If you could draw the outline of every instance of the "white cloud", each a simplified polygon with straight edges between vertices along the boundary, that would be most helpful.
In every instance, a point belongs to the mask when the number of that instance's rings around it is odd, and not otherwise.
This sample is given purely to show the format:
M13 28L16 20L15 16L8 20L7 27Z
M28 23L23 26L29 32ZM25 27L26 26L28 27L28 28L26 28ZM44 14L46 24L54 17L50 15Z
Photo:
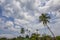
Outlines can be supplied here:
M0 0L0 5L6 1L4 0Z
M13 22L9 21L8 21L4 24L8 27L13 27L14 26Z
M15 19L14 22L16 25L24 24L29 23L28 21L20 19Z

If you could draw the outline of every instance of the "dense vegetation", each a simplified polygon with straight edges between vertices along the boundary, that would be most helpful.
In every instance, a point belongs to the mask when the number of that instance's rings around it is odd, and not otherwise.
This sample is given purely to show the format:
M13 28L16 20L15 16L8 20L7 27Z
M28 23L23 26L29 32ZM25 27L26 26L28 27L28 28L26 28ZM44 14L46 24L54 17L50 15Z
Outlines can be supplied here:
M20 36L16 38L6 39L8 38L0 38L0 40L53 40L53 37L47 35L45 36L40 37L40 35L38 34L33 33L31 37L30 38L27 34L26 37L22 37ZM56 38L55 36L56 40L60 40L60 36L56 36Z

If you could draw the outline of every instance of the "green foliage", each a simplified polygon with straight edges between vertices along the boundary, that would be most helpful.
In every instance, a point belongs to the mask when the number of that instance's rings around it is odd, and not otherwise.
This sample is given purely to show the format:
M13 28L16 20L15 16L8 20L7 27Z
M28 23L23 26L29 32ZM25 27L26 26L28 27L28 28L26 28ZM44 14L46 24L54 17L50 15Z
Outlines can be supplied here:
M29 38L29 35L26 35L26 38Z
M25 30L24 32L24 28L21 28L21 33L24 34Z
M41 35L33 33L30 39L31 40L39 40L39 36Z
M24 40L31 40L29 38L25 38Z
M44 36L42 36L42 40L52 40L52 37L48 35Z
M50 16L49 16L46 14L41 14L41 16L39 16L39 21L42 22L44 23L42 24L47 24L49 22Z
M0 40L52 40L54 38L48 35L40 37L40 35L38 34L33 33L29 39L27 35L27 37L22 37L20 36L16 38L6 39L8 38L0 38ZM60 40L60 36L56 36L56 40Z
M0 38L0 40L8 40L5 38Z
M60 40L60 36L56 36L56 40Z
M16 40L16 38L12 38L14 39L10 39L12 40Z

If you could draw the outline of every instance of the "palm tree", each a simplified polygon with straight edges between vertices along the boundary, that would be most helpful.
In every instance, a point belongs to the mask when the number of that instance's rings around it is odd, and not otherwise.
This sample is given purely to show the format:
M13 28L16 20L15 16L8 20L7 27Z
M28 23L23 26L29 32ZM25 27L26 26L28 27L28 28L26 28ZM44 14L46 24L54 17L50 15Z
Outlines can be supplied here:
M39 29L36 29L38 35L38 33Z
M21 28L21 33L24 34L25 30L24 32L24 28Z
M42 12L41 16L39 16L39 20L40 22L43 22L43 25L47 27L53 36L53 37L55 37L54 33L51 30L48 25L46 24L50 22L49 19L51 19L51 17L48 15L47 14L43 14ZM54 38L55 39L55 38Z
M24 34L25 32L24 28L21 28L21 34Z
M25 30L29 33L28 35L30 35L30 31L29 29Z

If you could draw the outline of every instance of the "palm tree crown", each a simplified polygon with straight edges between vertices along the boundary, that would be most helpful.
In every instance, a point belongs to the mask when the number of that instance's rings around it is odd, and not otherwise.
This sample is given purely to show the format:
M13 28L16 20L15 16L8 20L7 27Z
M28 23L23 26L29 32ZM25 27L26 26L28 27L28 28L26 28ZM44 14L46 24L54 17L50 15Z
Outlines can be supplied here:
M24 34L25 30L24 32L24 28L21 28L21 33Z
M39 20L41 23L42 21L44 25L48 23L49 22L50 16L47 14L41 14L41 16L39 16Z

